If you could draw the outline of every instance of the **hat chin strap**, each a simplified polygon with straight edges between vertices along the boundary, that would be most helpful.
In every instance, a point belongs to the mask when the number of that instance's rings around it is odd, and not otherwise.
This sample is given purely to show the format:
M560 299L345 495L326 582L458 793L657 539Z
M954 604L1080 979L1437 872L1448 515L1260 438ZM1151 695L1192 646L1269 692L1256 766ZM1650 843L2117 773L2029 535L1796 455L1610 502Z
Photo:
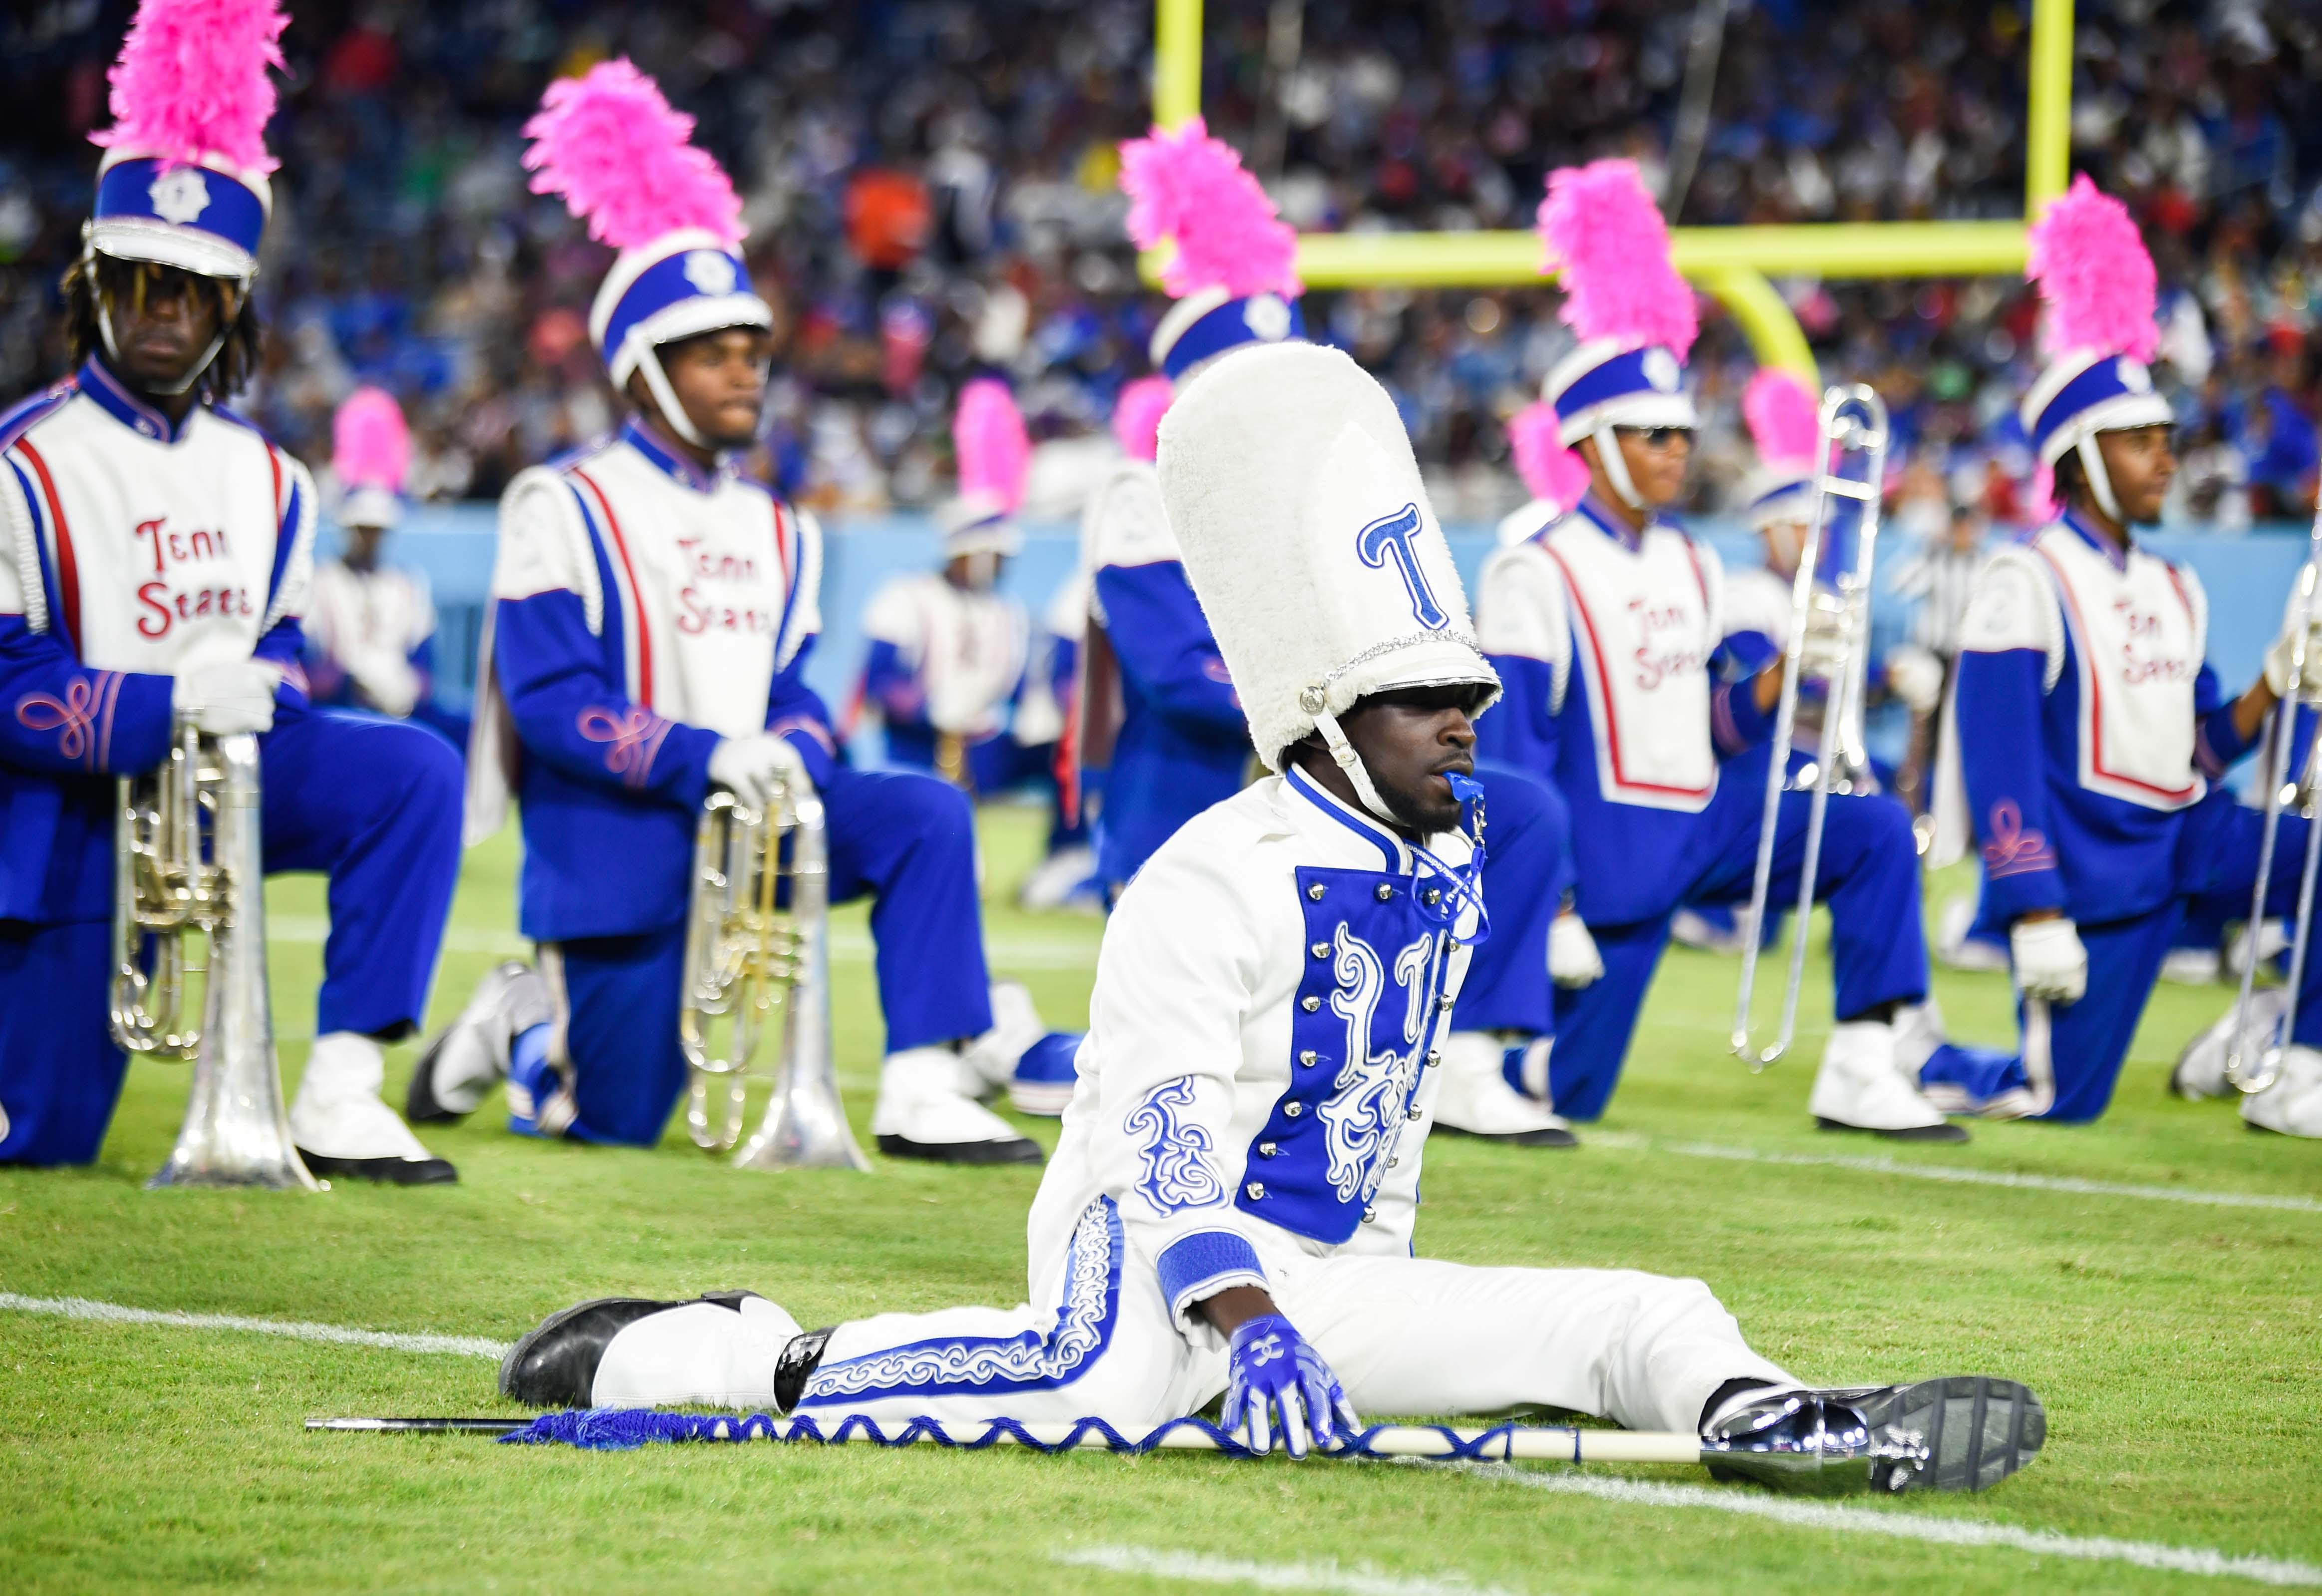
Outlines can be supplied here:
M1396 816L1376 790L1358 754L1346 736L1335 716L1325 707L1315 711L1316 727L1337 764L1345 771L1364 807L1384 823L1399 827L1408 824Z
M2098 435L2092 432L2083 435L2076 443L2076 451L2081 463L2091 495L2099 508L2117 524L2125 524L2098 443Z
M1641 496L1635 488L1612 424L1607 423L1599 425L1591 435L1605 476L1617 495L1631 509L1644 510L1647 506Z
M647 346L639 353L637 366L661 413L661 420L683 441L698 448L711 449L690 421L673 392L654 347Z

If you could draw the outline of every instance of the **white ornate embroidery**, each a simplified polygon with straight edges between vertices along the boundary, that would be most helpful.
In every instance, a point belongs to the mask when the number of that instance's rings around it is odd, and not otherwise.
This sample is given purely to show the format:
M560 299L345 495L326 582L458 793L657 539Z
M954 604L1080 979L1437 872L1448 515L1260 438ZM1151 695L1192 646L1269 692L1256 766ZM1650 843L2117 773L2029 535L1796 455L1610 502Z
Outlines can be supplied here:
M870 1394L891 1396L964 1385L1001 1388L1046 1387L1069 1383L1105 1341L1118 1299L1113 1289L1120 1223L1111 1199L1100 1197L1082 1214L1071 1243L1065 1289L1054 1330L1043 1340L1028 1331L1013 1338L967 1337L929 1340L820 1367L809 1382L800 1406Z
M1224 1201L1224 1185L1209 1161L1214 1147L1209 1131L1200 1125L1184 1123L1176 1111L1194 1106L1193 1079L1189 1074L1160 1084L1139 1101L1124 1118L1124 1129L1139 1143L1140 1171L1136 1188L1156 1210L1165 1214Z
M1332 1096L1317 1108L1326 1131L1327 1175L1340 1202L1371 1195L1383 1171L1379 1156L1399 1132L1406 1115L1418 1067L1418 1038L1431 939L1424 937L1399 953L1394 962L1395 978L1406 987L1408 1049L1373 1052L1371 1044L1373 1017L1383 990L1385 970L1376 952L1341 923L1334 934L1336 989L1330 998L1331 1010L1346 1023L1344 1061L1333 1083Z

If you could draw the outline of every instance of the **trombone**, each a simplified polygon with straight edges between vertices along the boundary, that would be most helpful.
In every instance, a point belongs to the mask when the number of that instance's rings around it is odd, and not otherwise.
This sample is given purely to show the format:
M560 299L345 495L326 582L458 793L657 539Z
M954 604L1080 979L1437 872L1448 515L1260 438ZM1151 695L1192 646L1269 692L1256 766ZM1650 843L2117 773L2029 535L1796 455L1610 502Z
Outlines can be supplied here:
M2318 579L2322 581L2322 507L2318 507L2297 589L2293 650L2289 686L2277 708L2256 875L2250 917L2250 954L2241 972L2225 1073L2227 1081L2245 1096L2263 1091L2276 1081L2297 1017L2299 987L2308 953L2318 867L2322 867L2322 779L2312 745L2299 776L2290 778L2300 709L2322 707L2322 661L2308 656L2308 628L2314 616ZM2263 925L2281 812L2292 804L2309 823L2290 947L2285 1007L2272 1036L2253 1056L2249 1029L2250 1011L2257 964L2258 929Z
M1751 900L1744 930L1742 967L1732 1047L1756 1072L1783 1057L1793 1041L1824 825L1830 795L1877 790L1863 743L1863 707L1869 661L1870 592L1889 429L1887 407L1872 388L1860 384L1831 387L1817 412L1821 443L1812 519L1799 554ZM1767 912L1783 795L1810 787L1812 793L1784 998L1777 1035L1761 1049L1751 1037L1751 1003ZM1835 639L1842 652L1827 672L1828 698L1820 751L1792 780L1787 768L1796 730L1799 687L1810 628L1818 636ZM1859 509L1851 557L1824 591L1816 579L1836 500L1851 501Z
M762 811L721 789L708 796L698 828L682 979L680 1039L689 1067L688 1127L697 1146L721 1154L742 1144L749 1078L771 1073L774 1086L759 1128L733 1157L737 1168L871 1168L848 1128L836 1082L828 1003L827 841L823 805L810 789L782 784ZM719 1049L713 1035L722 1020L726 1044ZM771 1064L758 1062L773 1036Z
M114 937L117 962L109 1002L114 1041L127 1053L194 1063L187 1110L172 1154L147 1185L320 1190L297 1151L288 1128L271 1029L265 941L259 751L254 734L206 735L179 717L168 754L153 773L121 780L117 788ZM187 975L206 974L201 1024L187 1024ZM183 942L188 931L199 931L207 942L207 967L189 964Z

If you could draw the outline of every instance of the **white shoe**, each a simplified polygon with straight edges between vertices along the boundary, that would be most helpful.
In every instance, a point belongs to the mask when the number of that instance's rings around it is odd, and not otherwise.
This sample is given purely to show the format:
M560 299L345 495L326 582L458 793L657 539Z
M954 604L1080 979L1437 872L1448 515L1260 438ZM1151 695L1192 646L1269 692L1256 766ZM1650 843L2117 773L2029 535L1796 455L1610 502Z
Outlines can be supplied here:
M433 1184L456 1181L456 1172L448 1162L433 1156L380 1097L385 1062L379 1043L354 1032L334 1032L316 1038L288 1117L294 1143L311 1172L320 1177L347 1176L398 1184Z
M429 1043L415 1068L407 1095L406 1116L413 1123L452 1120L475 1111L494 1086L507 1076L514 1040L534 1026L547 1023L553 1017L547 986L536 970L520 961L506 962L484 976L458 1017Z
M1444 1038L1440 1068L1443 1072L1433 1113L1439 1130L1524 1146L1575 1146L1578 1141L1565 1120L1510 1088L1501 1070L1507 1044L1496 1033L1455 1032Z
M2189 1101L2233 1096L2235 1090L2225 1075L2231 1047L2235 1012L2231 1007L2217 1021L2195 1035L2183 1049L2169 1080L2170 1092ZM2262 989L2252 993L2249 1026L2253 1050L2270 1045L2287 1010L2287 992L2281 989Z
M2257 959L2261 965L2285 952L2291 944L2288 922L2278 918L2270 918L2262 923L2254 941ZM2250 965L2253 940L2248 926L2244 924L2237 928L2230 942L2224 962L2226 971L2237 980Z
M2252 1127L2304 1138L2322 1138L2322 1051L2294 1044L2285 1049L2276 1081L2263 1090L2244 1097L2241 1107L2242 1118Z
M992 1028L963 1047L956 1056L961 1093L981 1099L1008 1085L1023 1053L1048 1033L1028 987L1019 981L1005 979L990 984L990 1003L994 1023Z
M2215 984L2219 979L2223 967L2223 957L2217 949L2179 948L2171 951L2165 957L2158 979L2173 983L2198 987Z
M1043 1157L1038 1145L961 1090L961 1059L947 1048L928 1045L888 1055L882 1065L880 1091L873 1117L873 1129L880 1150L888 1155L959 1163L1039 1163Z
M1671 917L1670 941L1699 951L1725 955L1738 954L1744 942L1750 913L1747 904L1732 908L1733 926L1729 930L1714 925L1696 910L1681 907Z
M1976 919L1978 904L1973 898L1962 896L1950 898L1943 910L1934 952L1937 959L1948 967L1961 971L1985 972L2007 972L2010 967L2006 947L1991 942L1970 938L1969 934Z
M1809 1097L1809 1111L1823 1128L1863 1130L1897 1139L1957 1142L1969 1139L1964 1129L1947 1123L1942 1113L1897 1067L1897 1026L1884 1022L1860 1021L1834 1026Z
M1066 909L1092 914L1102 913L1102 884L1096 880L1096 856L1093 847L1077 844L1051 853L1029 876L1017 894L1019 907L1030 912Z
M592 1406L626 1408L695 1406L764 1410L775 1409L774 1376L782 1354L802 1328L786 1310L765 1298L748 1293L732 1303L705 1300L654 1312L618 1330L606 1345L590 1391Z

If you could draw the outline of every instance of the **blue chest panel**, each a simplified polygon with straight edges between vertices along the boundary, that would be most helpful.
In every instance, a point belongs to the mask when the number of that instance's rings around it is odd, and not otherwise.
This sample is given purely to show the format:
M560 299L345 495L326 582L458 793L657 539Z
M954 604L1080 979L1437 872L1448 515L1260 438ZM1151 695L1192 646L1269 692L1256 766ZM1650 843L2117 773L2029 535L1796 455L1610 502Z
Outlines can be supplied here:
M1449 938L1417 911L1411 877L1364 871L1305 868L1295 872L1306 935L1305 967L1293 1009L1291 1083L1248 1150L1236 1203L1240 1209L1301 1236L1332 1245L1354 1235L1385 1172L1448 1013L1444 990L1450 953Z

